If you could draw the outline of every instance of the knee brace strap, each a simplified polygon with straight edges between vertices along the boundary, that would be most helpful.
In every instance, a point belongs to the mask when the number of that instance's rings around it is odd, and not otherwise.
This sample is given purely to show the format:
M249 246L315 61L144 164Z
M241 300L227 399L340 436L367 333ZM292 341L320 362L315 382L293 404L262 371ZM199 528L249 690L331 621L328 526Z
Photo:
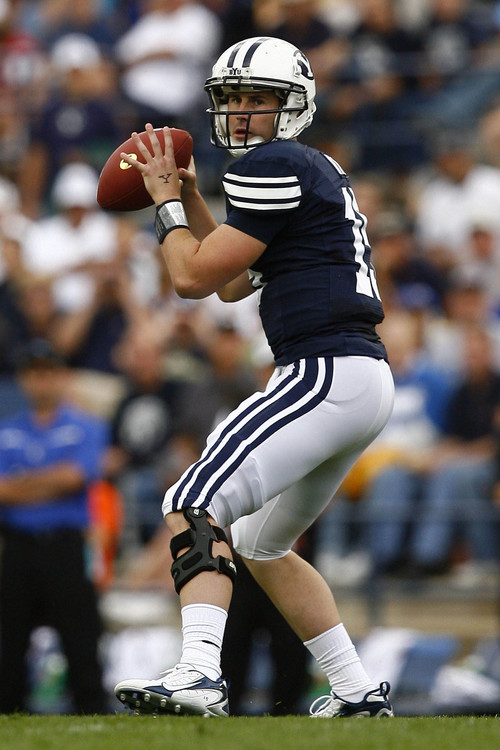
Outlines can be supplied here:
M236 575L236 567L233 561L228 558L220 556L214 558L212 554L213 541L223 541L227 543L227 538L223 529L208 522L206 510L197 508L185 508L183 514L191 527L171 539L170 547L174 561L171 567L171 572L177 594L187 582L203 571L213 570L226 575L234 582ZM177 558L179 551L185 547L190 548Z

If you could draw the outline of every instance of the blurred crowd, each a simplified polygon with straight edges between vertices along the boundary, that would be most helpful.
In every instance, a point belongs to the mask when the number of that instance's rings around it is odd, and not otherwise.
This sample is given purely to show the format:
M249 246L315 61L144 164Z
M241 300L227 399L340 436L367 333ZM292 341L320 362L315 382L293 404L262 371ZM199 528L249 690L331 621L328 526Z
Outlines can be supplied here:
M198 456L208 432L243 398L264 385L272 369L272 357L261 332L254 298L226 306L215 297L195 302L178 299L160 257L149 208L132 214L105 213L96 205L97 178L106 158L134 129L143 130L146 122L185 128L192 133L200 186L218 218L225 216L220 181L228 156L210 145L203 84L218 53L242 37L274 35L296 44L308 55L316 74L318 112L302 139L336 158L349 174L367 224L386 319L379 330L387 346L396 381L395 413L386 429L348 477L336 502L327 510L316 539L318 564L331 582L359 581L368 575L454 575L473 582L495 569L499 559L500 483L500 3L495 0L235 0L0 0L0 417L9 415L23 402L13 356L19 344L35 338L48 339L67 363L66 397L107 423L110 441L102 460L102 481L95 486L93 506L99 584L150 585L168 580L168 566L150 553L162 528L160 501L166 487Z

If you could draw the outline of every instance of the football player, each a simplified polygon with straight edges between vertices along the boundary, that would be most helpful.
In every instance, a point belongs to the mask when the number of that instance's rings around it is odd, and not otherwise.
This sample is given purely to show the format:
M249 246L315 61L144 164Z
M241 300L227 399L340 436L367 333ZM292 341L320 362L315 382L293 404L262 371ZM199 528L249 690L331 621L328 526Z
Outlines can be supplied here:
M120 701L139 712L228 716L227 687L220 670L220 654L235 570L223 528L231 525L233 543L253 575L325 671L332 691L311 706L312 717L392 716L388 682L375 685L365 671L341 620L329 586L312 566L291 551L294 542L321 514L353 464L386 424L393 406L393 383L384 347L375 330L383 317L366 231L366 220L359 209L346 173L333 158L298 142L296 137L313 121L315 84L310 64L302 52L284 40L261 36L239 42L220 55L205 86L209 97L213 144L238 158L222 177L227 206L227 220L218 227L197 187L194 165L177 171L168 127L164 129L166 146L162 149L150 123L146 125L153 153L133 134L144 163L120 156L140 172L156 206L155 226L169 274L180 297L202 298L215 292L227 303L257 292L263 326L277 366L265 391L248 398L213 431L200 458L166 493L162 509L172 535L172 573L181 604L183 644L180 663L154 680L124 680L114 689ZM327 497L298 497L286 489L326 462L333 480Z

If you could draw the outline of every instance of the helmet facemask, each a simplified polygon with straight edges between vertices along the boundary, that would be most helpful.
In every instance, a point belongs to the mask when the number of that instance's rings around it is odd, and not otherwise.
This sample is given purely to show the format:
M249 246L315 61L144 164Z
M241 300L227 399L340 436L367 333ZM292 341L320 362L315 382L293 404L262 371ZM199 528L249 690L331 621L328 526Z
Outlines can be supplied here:
M226 85L225 81L223 86L214 85L212 88L208 82L206 87L212 106L207 111L210 117L212 143L218 147L228 149L234 155L239 156L251 148L286 136L286 129L290 113L297 113L305 111L305 106L298 101L292 106L288 106L288 100L292 93L276 87L276 81L272 90L280 100L278 107L273 109L253 110L229 109L228 98L232 92L242 92L247 93L271 90L271 86ZM251 127L252 117L275 114L273 133L266 139L259 136L249 138ZM243 141L230 136L229 121L230 116L244 116L246 120L246 131ZM300 92L293 92L294 99L300 98Z
M207 80L205 86L211 105L207 110L211 123L211 140L216 147L228 149L234 156L240 156L256 146L275 140L294 138L311 123L315 109L314 100L315 89L314 78L307 59L299 50L285 41L261 36L238 43L224 53L214 65L212 77ZM277 109L257 110L229 110L228 100L231 92L257 92L260 91L274 91L280 100ZM266 139L258 137L248 138L252 116L272 113L276 114L272 136ZM229 116L243 115L247 117L246 126L247 132L243 140L232 138L229 133Z

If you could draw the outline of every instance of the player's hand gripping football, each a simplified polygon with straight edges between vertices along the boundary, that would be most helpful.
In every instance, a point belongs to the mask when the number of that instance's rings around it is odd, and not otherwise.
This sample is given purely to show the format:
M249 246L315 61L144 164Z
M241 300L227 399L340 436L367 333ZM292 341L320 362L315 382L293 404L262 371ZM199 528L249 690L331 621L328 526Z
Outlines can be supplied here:
M159 205L165 201L175 199L180 199L182 184L176 164L173 145L169 128L165 126L163 130L165 145L163 150L151 123L145 125L153 153L145 146L137 132L131 133L134 143L144 162L135 159L124 152L120 153L121 158L141 173L145 185L155 204ZM190 185L192 190L196 183L195 173L182 169L183 177L186 182L186 189Z

